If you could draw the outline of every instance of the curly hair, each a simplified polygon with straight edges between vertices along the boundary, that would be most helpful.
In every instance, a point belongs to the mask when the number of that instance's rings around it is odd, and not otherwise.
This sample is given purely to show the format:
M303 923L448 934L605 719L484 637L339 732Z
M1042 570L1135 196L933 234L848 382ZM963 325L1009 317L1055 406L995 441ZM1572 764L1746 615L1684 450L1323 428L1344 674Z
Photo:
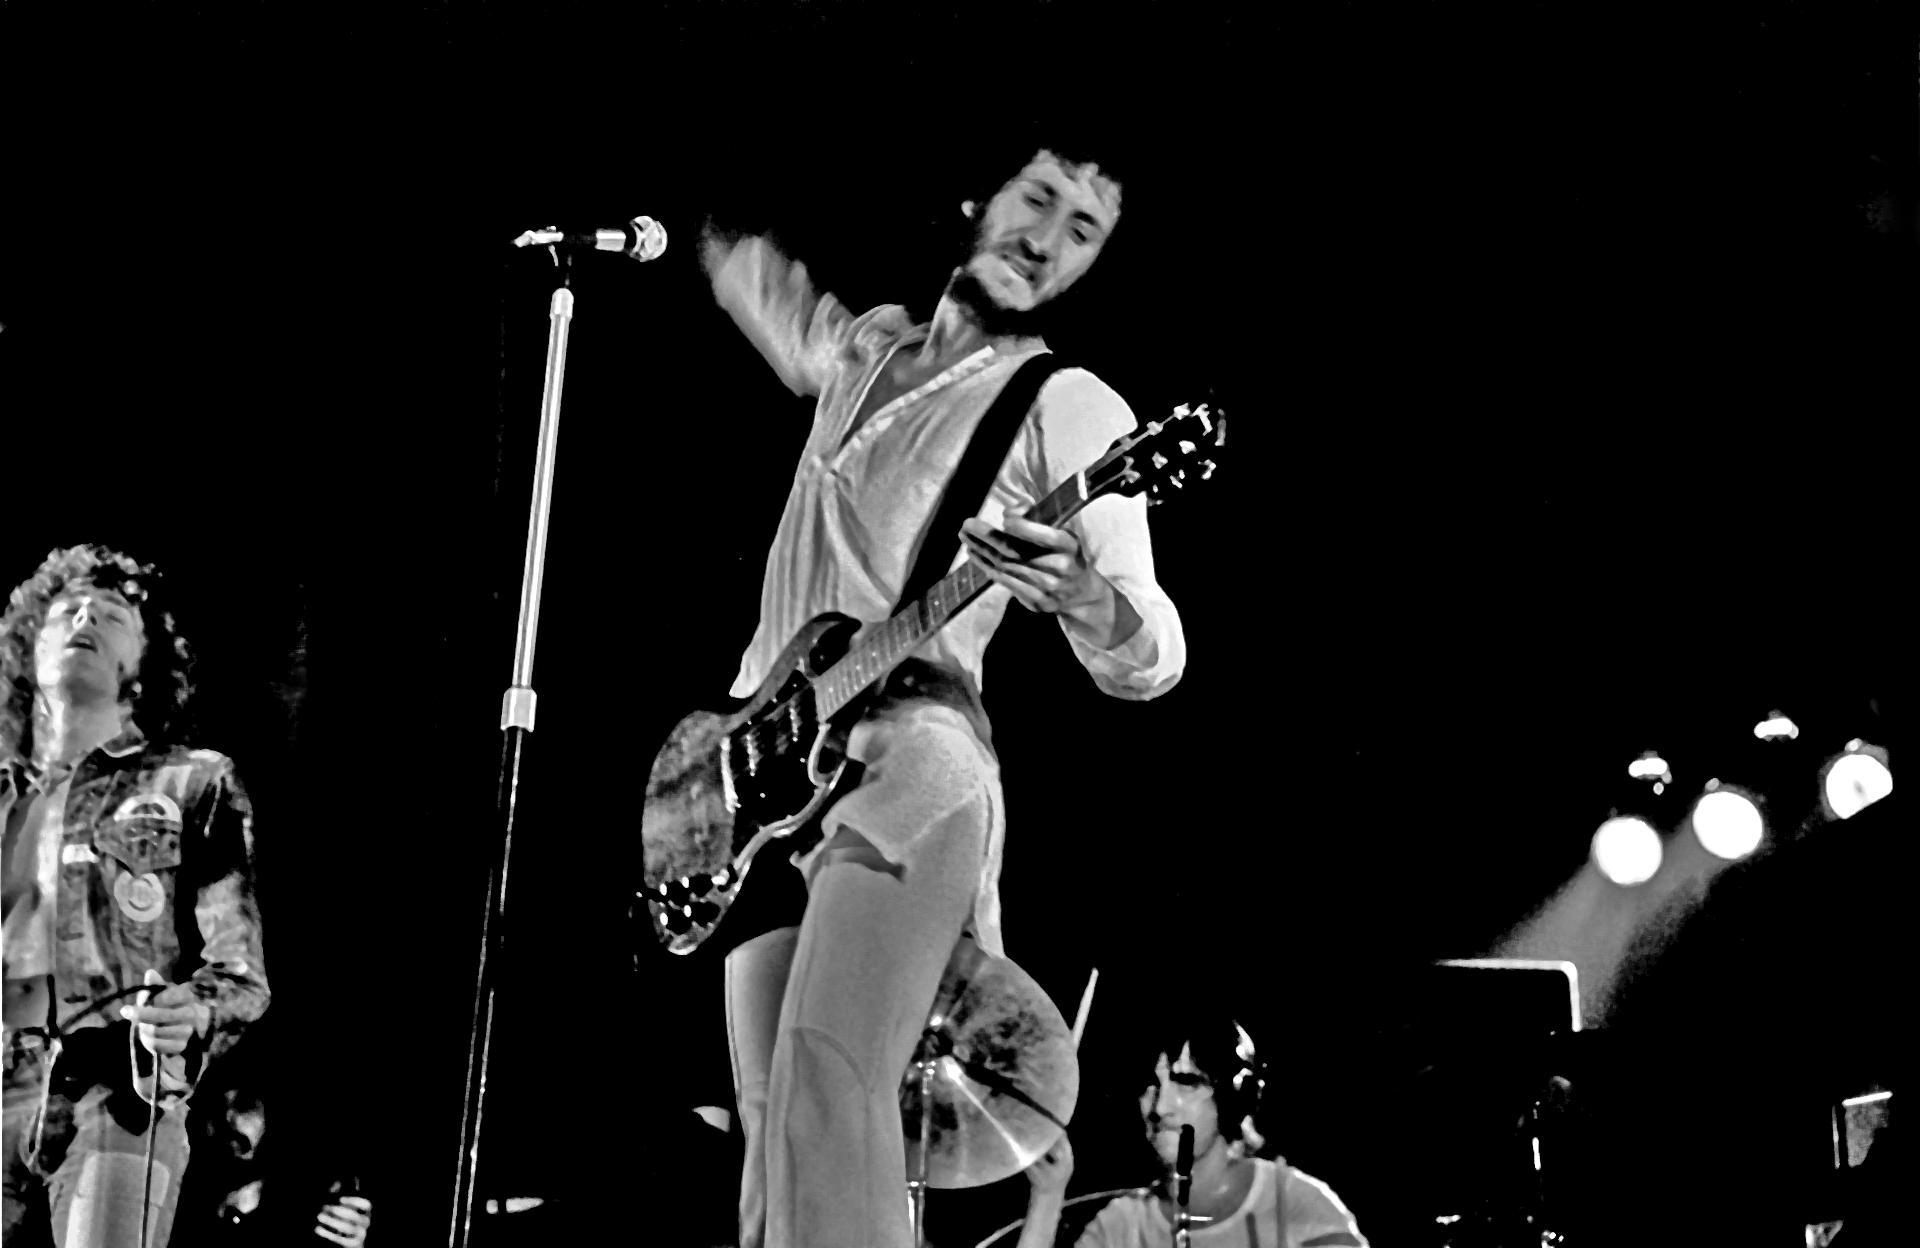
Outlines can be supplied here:
M168 607L164 578L156 567L101 545L89 544L51 551L34 575L13 589L0 622L0 758L30 755L34 700L37 693L34 650L52 601L77 584L117 592L141 612L147 640L141 669L128 687L134 720L151 739L168 740L184 727L192 690L192 654Z

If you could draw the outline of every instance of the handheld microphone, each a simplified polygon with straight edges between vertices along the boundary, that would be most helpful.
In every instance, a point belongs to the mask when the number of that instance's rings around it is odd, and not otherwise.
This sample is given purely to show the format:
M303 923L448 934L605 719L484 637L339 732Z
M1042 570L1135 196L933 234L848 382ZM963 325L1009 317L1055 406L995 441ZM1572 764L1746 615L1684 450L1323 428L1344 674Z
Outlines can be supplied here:
M528 231L512 241L515 247L540 246L561 246L618 252L634 260L644 262L658 258L666 249L667 235L663 227L651 217L637 216L624 226L582 231L566 231L555 228Z

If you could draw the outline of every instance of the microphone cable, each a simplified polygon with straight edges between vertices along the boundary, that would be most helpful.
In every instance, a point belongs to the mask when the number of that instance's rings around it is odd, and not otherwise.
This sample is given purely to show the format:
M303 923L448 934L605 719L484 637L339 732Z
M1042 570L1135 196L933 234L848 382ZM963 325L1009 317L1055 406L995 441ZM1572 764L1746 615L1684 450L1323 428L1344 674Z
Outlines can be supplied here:
M30 1142L24 1160L30 1169L37 1168L39 1154L44 1142L44 1131L55 1070L67 1037L74 1032L78 1023L124 997L155 991L171 985L142 983L118 989L95 998L62 1025L55 1027L28 1027L15 1029L17 1034L40 1036L45 1041L48 1060L42 1076L43 1086L33 1125L27 1137ZM149 1248L152 1182L154 1166L154 1143L159 1115L160 1077L159 1055L153 1054L153 1096L148 1099L149 1108L145 1148L145 1176L142 1197L142 1219L140 1248ZM137 1027L130 1032L130 1042L138 1046Z

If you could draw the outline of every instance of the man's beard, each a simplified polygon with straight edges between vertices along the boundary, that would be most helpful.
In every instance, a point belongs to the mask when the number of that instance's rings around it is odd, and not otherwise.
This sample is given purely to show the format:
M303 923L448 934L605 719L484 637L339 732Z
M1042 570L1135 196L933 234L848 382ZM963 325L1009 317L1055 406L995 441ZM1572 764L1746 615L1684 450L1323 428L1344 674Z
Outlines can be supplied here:
M948 288L948 294L957 303L968 309L989 337L1041 337L1053 322L1049 304L1027 309L1009 308L995 299L969 265L955 271Z

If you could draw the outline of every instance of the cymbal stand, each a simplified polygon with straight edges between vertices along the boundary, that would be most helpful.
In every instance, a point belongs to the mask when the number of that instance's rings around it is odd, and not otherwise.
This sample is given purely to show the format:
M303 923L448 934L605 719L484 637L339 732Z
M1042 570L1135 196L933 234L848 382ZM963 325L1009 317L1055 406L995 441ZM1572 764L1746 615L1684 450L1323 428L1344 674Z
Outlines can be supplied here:
M916 1055L916 1066L919 1072L920 1120L918 1157L914 1175L908 1179L910 1227L915 1248L925 1248L925 1204L930 1174L930 1159L933 1117L933 1078L939 1062L939 1047L935 1042L937 1029L943 1021L937 1014L930 1021Z

